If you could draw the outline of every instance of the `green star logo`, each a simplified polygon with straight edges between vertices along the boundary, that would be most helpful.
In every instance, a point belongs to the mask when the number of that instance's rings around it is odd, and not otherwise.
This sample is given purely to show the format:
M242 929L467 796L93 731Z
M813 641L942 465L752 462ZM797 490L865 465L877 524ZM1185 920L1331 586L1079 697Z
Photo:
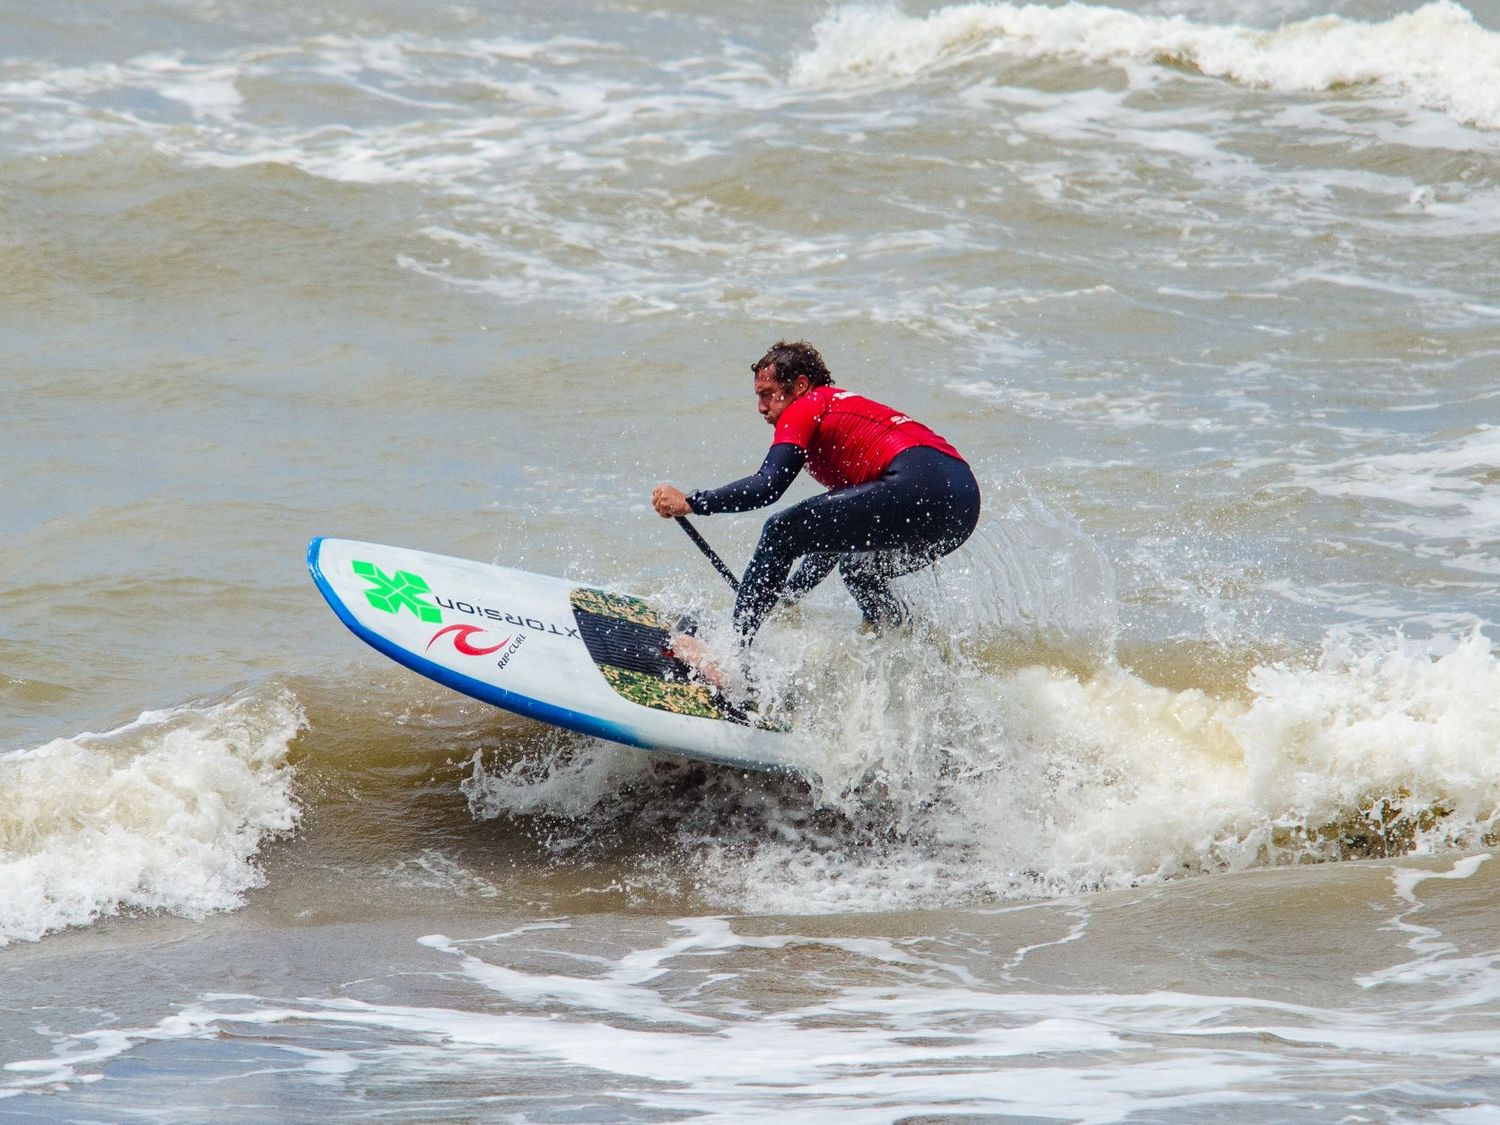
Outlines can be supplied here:
M426 580L412 572L399 570L389 576L371 562L356 560L351 563L354 573L370 583L371 587L364 591L367 600L375 609L397 615L403 607L408 609L423 622L440 624L442 617L440 609L425 600L422 596L432 592Z

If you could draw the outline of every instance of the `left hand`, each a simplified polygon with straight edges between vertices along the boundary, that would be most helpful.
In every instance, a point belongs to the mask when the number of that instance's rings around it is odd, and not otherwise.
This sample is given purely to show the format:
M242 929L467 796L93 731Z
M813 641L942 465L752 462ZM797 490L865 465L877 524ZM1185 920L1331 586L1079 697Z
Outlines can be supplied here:
M685 493L674 486L663 483L656 486L652 493L652 503L655 510L663 519L689 515L692 512Z

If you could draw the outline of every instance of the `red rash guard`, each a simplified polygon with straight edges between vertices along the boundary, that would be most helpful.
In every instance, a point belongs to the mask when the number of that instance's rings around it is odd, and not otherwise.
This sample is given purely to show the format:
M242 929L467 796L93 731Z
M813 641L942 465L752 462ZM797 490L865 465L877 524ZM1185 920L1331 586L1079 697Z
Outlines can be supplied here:
M812 477L827 488L836 489L877 479L898 454L913 447L930 447L959 460L964 460L952 445L929 428L899 412L859 395L829 385L812 389L785 407L776 424L772 444L788 443L807 451L806 468Z

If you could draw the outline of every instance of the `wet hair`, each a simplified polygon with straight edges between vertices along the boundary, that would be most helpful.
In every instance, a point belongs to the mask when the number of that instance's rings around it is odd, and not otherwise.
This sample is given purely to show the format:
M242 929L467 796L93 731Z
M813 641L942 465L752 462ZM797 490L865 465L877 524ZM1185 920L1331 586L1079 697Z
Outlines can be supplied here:
M776 343L758 360L752 364L752 373L757 374L766 367L774 365L774 379L784 387L790 387L799 376L806 376L813 387L831 385L833 380L818 351L805 341L787 342L783 340Z

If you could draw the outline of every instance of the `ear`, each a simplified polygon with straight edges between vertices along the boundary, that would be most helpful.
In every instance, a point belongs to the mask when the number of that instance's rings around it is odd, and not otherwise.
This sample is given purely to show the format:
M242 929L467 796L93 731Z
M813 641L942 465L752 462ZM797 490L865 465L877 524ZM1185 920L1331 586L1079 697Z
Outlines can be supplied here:
M793 397L799 397L809 391L812 385L809 378L804 375L799 375L792 386Z

